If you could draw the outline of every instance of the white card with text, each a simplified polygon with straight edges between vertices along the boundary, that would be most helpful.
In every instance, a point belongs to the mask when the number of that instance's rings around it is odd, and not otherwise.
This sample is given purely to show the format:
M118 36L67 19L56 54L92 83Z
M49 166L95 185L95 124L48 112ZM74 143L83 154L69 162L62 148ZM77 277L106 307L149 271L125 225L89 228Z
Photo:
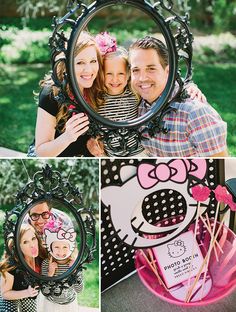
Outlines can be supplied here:
M192 231L189 231L182 234L173 240L165 244L152 248L157 261L158 266L162 274L164 280L168 288L170 288L184 281L188 280L189 276L193 277L196 276L201 266L204 259L200 249ZM189 275L191 259L193 248L193 243L194 247L193 258L191 266L191 275Z

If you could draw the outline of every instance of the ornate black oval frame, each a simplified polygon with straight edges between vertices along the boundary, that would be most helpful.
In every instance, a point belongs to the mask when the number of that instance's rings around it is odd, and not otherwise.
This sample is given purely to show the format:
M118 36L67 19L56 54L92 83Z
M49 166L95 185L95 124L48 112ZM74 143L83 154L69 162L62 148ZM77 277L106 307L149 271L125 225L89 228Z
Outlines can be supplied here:
M95 226L95 220L92 208L87 209L83 207L82 194L79 189L71 185L68 181L63 179L58 171L52 170L50 166L46 165L42 170L35 173L32 180L23 187L16 195L17 200L17 204L11 211L7 211L3 228L4 232L5 250L10 257L11 265L17 265L17 270L25 272L25 281L31 285L38 285L45 296L54 295L60 295L63 289L75 283L85 263L90 263L94 259L93 254L96 249ZM24 258L20 249L19 239L20 227L28 211L35 205L46 201L47 203L54 202L59 203L68 209L73 216L79 229L80 237L80 244L77 257L73 265L64 273L58 276L52 277L43 276L35 272L25 263ZM9 244L13 241L13 247ZM16 257L18 260L16 263Z
M82 108L90 116L90 134L94 136L98 135L108 143L111 136L118 138L121 144L120 151L127 151L126 156L129 156L129 150L124 139L128 132L136 137L137 142L141 141L143 131L147 131L152 138L158 132L168 132L162 122L163 117L169 110L169 106L173 89L176 88L175 100L179 101L187 95L183 91L184 84L190 81L192 77L192 44L193 38L188 28L188 13L183 16L178 15L173 9L173 0L167 0L151 1L143 0L98 0L88 6L81 1L75 0L70 0L68 7L68 11L64 17L57 19L55 17L53 25L54 29L53 34L49 41L51 49L51 57L54 82L61 90L57 98L58 102L71 104L71 100L65 92L65 87L68 81L75 96L76 101L75 106L79 104ZM129 121L113 121L101 116L88 105L81 94L77 86L76 77L74 70L74 51L77 40L81 32L98 12L105 8L119 4L122 5L129 5L141 10L151 17L159 27L165 39L169 54L169 65L170 69L167 84L162 94L152 106L149 112L144 115ZM56 69L58 62L64 61L67 69L67 74L62 82L57 77ZM71 29L70 35L67 37L62 29L69 26ZM185 67L185 76L181 78L180 69ZM64 56L55 62L55 57L63 52ZM76 12L78 17L73 19ZM108 144L109 148L114 148Z

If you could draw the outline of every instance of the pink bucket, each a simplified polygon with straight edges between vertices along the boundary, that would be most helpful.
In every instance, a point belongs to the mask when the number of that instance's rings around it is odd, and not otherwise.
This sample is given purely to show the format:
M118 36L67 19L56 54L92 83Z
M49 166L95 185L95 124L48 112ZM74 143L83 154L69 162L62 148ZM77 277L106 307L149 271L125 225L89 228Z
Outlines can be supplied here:
M136 269L142 282L153 294L170 303L185 306L198 306L210 304L219 300L230 294L236 287L236 237L235 233L225 226L223 225L217 238L218 243L222 249L223 253L216 247L218 258L218 262L213 250L212 250L208 267L208 282L206 282L205 287L206 295L200 300L198 300L187 302L178 299L170 293L180 293L181 291L186 293L186 283L183 283L174 288L174 292L173 289L166 289L159 283L157 278L139 249L136 251L135 260ZM198 243L204 257L209 249L210 237L209 233L201 222L199 223L197 238ZM221 223L217 222L215 234ZM192 224L189 229L194 230L194 224ZM212 224L215 221L211 220ZM158 272L160 276L162 274ZM184 294L182 298L185 298Z

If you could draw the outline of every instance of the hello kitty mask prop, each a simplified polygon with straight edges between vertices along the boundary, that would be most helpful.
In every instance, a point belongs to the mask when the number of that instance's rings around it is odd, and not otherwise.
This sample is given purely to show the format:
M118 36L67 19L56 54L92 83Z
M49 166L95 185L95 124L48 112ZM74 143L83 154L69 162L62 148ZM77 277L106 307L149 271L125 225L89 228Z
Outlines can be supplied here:
M120 175L124 182L121 186L107 186L102 189L102 201L105 206L109 207L111 221L117 234L122 242L135 248L147 248L160 245L172 240L184 231L191 223L196 215L197 207L196 202L192 196L189 183L190 179L197 184L204 184L206 181L205 177L207 170L207 164L205 159L199 159L187 160L178 159L174 160L163 160L155 165L146 163L142 163L136 168L130 168L133 166L124 166L121 168ZM175 191L183 196L187 204L186 213L181 221L174 224L162 226L157 226L150 223L144 217L142 213L142 204L149 195L162 190L168 190ZM203 209L202 214L206 211L209 199ZM154 236L151 238L144 234L150 234ZM158 207L150 207L150 209L158 209ZM129 176L127 172L131 172Z
M47 223L44 229L44 240L48 251L55 259L59 260L63 260L68 258L72 253L75 247L76 235L74 228L69 228L71 229L65 230L61 227L55 228L57 227L51 228L47 228ZM59 257L53 252L52 247L52 243L54 242L61 242L65 243L69 245L69 252L63 257Z

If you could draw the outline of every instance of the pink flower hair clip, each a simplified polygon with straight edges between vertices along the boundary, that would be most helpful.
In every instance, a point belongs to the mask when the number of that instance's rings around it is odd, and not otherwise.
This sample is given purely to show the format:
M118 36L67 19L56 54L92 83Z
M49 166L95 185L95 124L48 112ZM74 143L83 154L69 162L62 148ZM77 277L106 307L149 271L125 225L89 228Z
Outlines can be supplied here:
M116 38L112 36L107 32L103 32L97 35L96 34L95 40L97 44L102 55L103 56L108 53L113 52L115 52L117 49L117 43Z
M51 231L52 232L57 232L62 228L62 224L63 224L61 220L57 219L55 220L53 219L51 220L45 224L44 229L44 230L47 229Z

